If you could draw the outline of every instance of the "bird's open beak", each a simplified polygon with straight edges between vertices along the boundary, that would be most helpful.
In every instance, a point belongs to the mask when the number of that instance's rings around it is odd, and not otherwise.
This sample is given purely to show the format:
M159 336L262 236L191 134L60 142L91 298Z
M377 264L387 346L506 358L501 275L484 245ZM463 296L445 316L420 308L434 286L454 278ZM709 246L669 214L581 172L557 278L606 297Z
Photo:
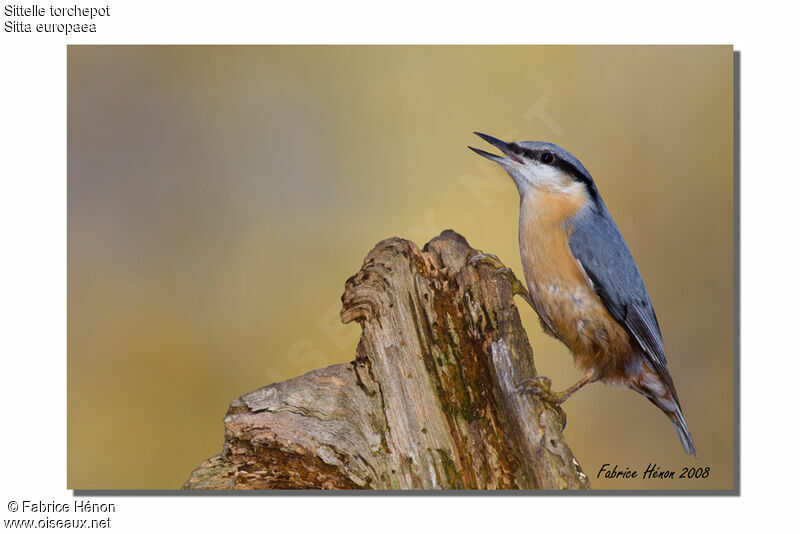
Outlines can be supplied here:
M485 134L477 132L472 132L474 133L489 143L502 151L507 157L502 157L470 146L467 147L479 155L503 165L507 164L513 161L520 164L524 164L524 161L511 149L509 144L501 140Z

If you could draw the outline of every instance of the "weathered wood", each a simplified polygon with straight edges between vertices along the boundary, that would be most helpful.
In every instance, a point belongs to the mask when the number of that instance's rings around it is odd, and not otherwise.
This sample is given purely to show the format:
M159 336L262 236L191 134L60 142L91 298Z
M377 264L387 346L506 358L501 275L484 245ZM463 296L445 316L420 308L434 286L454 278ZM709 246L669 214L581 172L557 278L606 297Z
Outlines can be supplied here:
M354 362L327 367L247 394L232 402L225 420L225 449L195 469L185 489L326 488L334 489L589 488L588 480L563 438L558 413L534 394L517 392L517 384L536 375L533 354L515 306L510 283L490 266L468 263L478 253L458 233L446 231L419 250L415 244L395 237L381 242L368 254L360 271L346 282L341 318L346 323L358 321L363 331Z

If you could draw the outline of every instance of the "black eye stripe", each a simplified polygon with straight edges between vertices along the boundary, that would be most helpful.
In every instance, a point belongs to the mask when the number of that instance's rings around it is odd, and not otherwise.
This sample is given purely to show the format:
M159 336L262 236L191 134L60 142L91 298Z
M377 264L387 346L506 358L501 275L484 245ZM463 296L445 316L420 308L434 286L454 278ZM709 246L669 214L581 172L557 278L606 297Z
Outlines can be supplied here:
M513 152L519 155L521 155L530 160L539 161L545 164L554 164L560 161L556 155L547 150L534 150L523 147L515 143L509 145Z
M509 146L515 154L520 155L532 160L538 160L538 154L541 152L525 148L515 143L511 143Z
M597 201L598 195L596 188L590 177L585 175L575 166L569 162L559 157L554 153L548 150L534 150L523 147L515 143L511 143L507 146L516 154L521 155L530 160L539 161L543 153L547 153L551 155L552 159L545 164L558 168L570 175L576 180L585 184L591 196Z

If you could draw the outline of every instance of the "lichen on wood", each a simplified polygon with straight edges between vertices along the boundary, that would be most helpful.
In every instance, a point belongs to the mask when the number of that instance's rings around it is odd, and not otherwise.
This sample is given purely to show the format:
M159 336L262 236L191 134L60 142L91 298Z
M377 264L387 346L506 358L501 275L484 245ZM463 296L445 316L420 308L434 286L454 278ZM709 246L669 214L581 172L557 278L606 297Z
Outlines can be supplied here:
M583 489L590 485L563 437L559 413L535 395L517 390L521 382L536 375L532 351L514 303L511 284L488 265L470 263L469 259L480 253L456 232L446 231L420 249L410 241L392 237L377 244L367 256L361 269L346 282L341 317L345 323L357 322L363 331L353 362L335 365L253 391L232 402L225 420L225 442L223 451L194 470L184 489Z

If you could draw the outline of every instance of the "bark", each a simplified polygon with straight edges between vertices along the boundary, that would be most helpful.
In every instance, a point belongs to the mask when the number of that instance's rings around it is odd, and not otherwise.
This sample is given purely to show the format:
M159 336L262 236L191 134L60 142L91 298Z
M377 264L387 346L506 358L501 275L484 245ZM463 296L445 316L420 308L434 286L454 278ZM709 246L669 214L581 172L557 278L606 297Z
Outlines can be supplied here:
M586 489L590 485L562 435L562 414L533 394L518 391L517 384L536 375L532 351L513 300L511 284L490 265L469 263L468 259L481 252L471 248L461 235L447 230L420 250L414 243L397 238L381 241L367 256L360 271L346 282L341 317L345 323L358 322L363 330L354 361L316 370L291 380L266 386L232 401L226 418L224 451L206 461L193 472L184 489L320 488L329 489Z

